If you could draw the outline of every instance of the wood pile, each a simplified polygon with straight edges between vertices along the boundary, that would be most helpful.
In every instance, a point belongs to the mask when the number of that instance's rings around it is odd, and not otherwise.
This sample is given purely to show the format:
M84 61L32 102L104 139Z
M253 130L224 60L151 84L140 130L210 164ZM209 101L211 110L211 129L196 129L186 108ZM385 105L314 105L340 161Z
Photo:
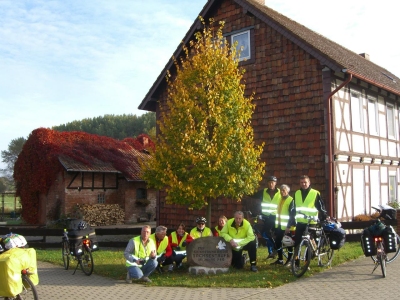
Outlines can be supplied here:
M125 213L118 204L95 204L91 205L87 204L76 204L76 212L82 216L82 219L92 226L96 226L117 225L124 224L125 217Z

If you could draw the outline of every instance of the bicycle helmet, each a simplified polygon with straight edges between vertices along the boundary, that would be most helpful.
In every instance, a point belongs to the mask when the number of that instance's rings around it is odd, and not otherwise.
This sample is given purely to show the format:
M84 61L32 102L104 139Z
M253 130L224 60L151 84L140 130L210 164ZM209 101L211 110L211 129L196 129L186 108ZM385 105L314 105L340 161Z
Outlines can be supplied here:
M87 228L88 226L86 222L85 221L81 221L80 223L79 221L78 228L79 230L83 230Z
M200 217L196 218L196 223L206 223L206 219L203 217Z
M277 178L274 176L268 176L267 179L267 181L272 181L277 182Z
M290 247L294 246L295 242L294 241L290 236L286 235L285 235L282 240L282 245L286 247Z

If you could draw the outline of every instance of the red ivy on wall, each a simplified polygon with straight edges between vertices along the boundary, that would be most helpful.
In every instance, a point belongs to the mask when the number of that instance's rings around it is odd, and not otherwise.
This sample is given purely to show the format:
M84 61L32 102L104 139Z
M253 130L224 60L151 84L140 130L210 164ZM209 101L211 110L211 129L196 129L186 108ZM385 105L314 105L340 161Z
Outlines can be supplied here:
M57 174L62 170L62 166L58 159L60 155L69 157L88 166L92 164L95 159L110 163L123 174L127 176L129 165L125 162L129 159L138 159L128 155L132 149L140 151L150 148L154 149L154 144L148 136L144 134L140 135L136 138L129 138L119 141L108 137L80 132L60 132L44 128L40 128L33 131L28 138L14 166L14 177L16 184L16 194L20 196L23 209L22 216L25 221L31 224L37 224L39 219L38 217L39 209L39 194L46 194L56 178Z

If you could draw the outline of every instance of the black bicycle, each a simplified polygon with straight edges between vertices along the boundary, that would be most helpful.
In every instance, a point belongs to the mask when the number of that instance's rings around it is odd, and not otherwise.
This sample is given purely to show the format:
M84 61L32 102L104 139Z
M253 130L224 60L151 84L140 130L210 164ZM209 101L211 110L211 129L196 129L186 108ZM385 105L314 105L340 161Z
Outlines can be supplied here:
M282 249L283 257L283 264L286 265L289 263L290 258L292 255L292 251L288 250L291 249L293 245L290 243L282 243L282 247L278 249L276 245L273 232L270 232L269 236L260 228L263 228L263 224L258 223L261 222L259 221L263 222L263 216L261 215L256 215L254 218L252 212L250 211L246 211L250 216L249 218L251 223L256 240L257 247L264 244L260 242L260 238L264 243L268 248L268 245L273 245L273 251L276 252Z
M82 241L82 245L77 247L71 243L68 234L68 230L64 229L62 240L62 246L61 246L64 269L68 270L71 257L78 262L73 273L74 275L79 265L83 272L89 277L92 273L94 268L94 264L93 259L91 248L91 242L88 236L83 237Z
M320 224L319 220L314 217L302 214L308 222L305 230L302 236L302 239L299 245L296 246L292 260L291 264L291 268L293 275L297 277L301 277L309 268L310 263L312 258L318 258L318 266L330 266L334 255L334 249L331 248L330 244L329 235L324 232L323 227L324 224ZM317 224L314 226L310 226L311 221L317 221Z

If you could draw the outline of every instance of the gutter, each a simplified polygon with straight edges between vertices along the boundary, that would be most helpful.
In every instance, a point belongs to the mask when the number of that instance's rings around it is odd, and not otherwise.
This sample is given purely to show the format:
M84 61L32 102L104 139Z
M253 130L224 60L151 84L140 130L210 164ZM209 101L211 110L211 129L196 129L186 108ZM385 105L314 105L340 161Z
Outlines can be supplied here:
M348 73L349 75L347 79L342 84L329 94L327 99L328 103L328 113L327 111L328 117L328 121L327 119L328 127L328 165L329 169L328 178L328 189L329 207L329 211L332 216L334 211L333 207L334 201L334 190L333 186L334 180L334 168L333 155L332 138L333 134L332 113L332 99L334 95L352 80L354 74ZM343 69L342 72L347 73L347 69Z

